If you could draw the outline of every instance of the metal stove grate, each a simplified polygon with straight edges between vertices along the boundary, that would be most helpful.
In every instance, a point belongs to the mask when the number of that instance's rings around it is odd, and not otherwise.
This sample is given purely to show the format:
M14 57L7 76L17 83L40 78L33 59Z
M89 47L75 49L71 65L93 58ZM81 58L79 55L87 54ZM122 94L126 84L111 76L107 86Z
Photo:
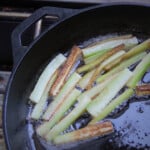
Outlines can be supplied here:
M0 118L3 118L2 117L2 108L4 97L5 92L8 81L11 73L10 71L0 71ZM2 119L0 119L0 150L5 150L6 148L5 147L5 143L3 137L2 121Z

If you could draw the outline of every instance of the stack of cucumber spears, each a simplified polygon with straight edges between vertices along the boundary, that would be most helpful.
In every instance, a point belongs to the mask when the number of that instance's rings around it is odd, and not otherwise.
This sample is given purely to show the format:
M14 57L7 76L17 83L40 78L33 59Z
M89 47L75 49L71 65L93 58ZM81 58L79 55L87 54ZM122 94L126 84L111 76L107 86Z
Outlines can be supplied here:
M123 102L127 100L138 91L139 93L150 94L150 85L139 85L141 79L150 67L150 39L146 40L141 43L138 43L138 39L132 35L126 35L122 36L118 36L101 41L91 45L81 50L78 46L73 46L68 56L66 57L60 53L49 63L43 71L29 97L31 102L33 102L33 110L30 117L34 120L42 120L42 122L36 129L36 133L47 141L57 144L61 144L70 142L74 142L79 140L83 140L108 134L113 132L114 130L113 124L109 121L101 121L110 113ZM86 112L90 114L92 119L85 127L69 132L63 132ZM46 106L49 97L52 97L52 101ZM129 69L133 64L135 65L134 69ZM78 65L76 65L78 61L83 62Z

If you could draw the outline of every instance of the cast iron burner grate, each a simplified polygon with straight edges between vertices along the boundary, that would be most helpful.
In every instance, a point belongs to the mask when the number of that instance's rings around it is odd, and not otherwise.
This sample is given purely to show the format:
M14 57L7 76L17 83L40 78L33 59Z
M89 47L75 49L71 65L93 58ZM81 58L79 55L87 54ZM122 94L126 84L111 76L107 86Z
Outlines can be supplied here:
M2 108L4 97L5 92L8 81L11 73L11 71L0 71L0 148L1 150L5 150L6 148L5 147L5 143L3 137L2 121Z

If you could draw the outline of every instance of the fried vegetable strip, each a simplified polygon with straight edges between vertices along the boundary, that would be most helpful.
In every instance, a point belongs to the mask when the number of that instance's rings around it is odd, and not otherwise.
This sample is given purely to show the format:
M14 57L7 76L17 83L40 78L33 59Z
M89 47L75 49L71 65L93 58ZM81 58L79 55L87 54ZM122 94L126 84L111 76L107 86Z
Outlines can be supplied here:
M82 49L83 55L85 57L87 57L97 53L98 52L105 50L111 49L117 46L117 45L124 44L125 44L125 46L126 48L138 44L138 41L136 37L132 37L132 35L129 35L125 36L120 36L112 38L102 41L98 43L96 43L96 45L91 46L84 49Z
M91 100L89 97L83 96L85 97L81 100L79 100L79 102L77 106L65 117L50 130L50 131L45 137L46 140L49 141L53 140L54 138L66 129L79 117L81 116L81 115L85 110L88 104L89 104Z
M45 136L43 135L46 135L55 124L59 122L60 118L61 120L62 118L63 117L65 112L72 106L77 99L77 98L81 93L82 92L76 89L73 89L70 93L66 98L66 99L63 104L62 104L60 109L57 110L57 113L54 114L50 119L50 120L45 122L39 126L36 130L37 134L43 137Z
M133 89L128 89L125 91L120 95L111 101L103 110L97 117L93 118L91 122L88 124L94 124L98 122L99 121L100 121L106 117L107 117L108 114L112 112L115 108L125 101L129 99L134 93Z
M150 53L148 53L136 67L133 72L133 77L128 81L127 86L131 88L135 88L137 84L141 79L144 74L150 67Z
M70 76L68 80L64 85L57 96L54 99L49 105L47 109L42 118L42 119L47 120L48 120L56 113L59 108L63 103L66 99L66 98L68 95L70 93L77 83L81 78L81 76L75 72L76 73L74 73Z
M49 91L52 85L57 77L59 71L57 70L53 75L48 83L44 92L39 102L35 105L33 110L31 114L31 118L34 119L38 120L41 116L43 112L44 108L44 107L46 104L46 102L49 96Z
M42 96L45 89L49 80L50 80L55 71L66 61L66 57L61 54L58 54L46 67L40 76L31 94L30 93L30 97L29 97L32 102L37 103L40 101L41 97Z
M86 89L86 87L87 87L89 82L93 75L95 70L91 70L93 71L88 72L82 77L80 81L79 81L77 86L78 86L82 89Z
M65 80L69 73L72 67L75 63L77 59L78 59L80 54L81 54L81 51L79 47L75 46L73 46L73 47L70 54L67 59L67 60L64 65L61 71L60 72L58 77L54 83L50 91L50 95L54 96L57 95L60 89L63 85L65 81Z
M119 73L115 73L117 74L114 74L109 78L101 83L96 85L90 89L88 90L87 90L80 95L79 98L80 99L82 100L82 97L87 96L92 99L93 99L102 92L103 89L113 80L114 80Z
M124 55L122 56L112 63L107 65L106 67L105 65L105 70L107 70L107 71L111 69L112 68L117 65L124 60L126 60L133 56L135 56L135 55L147 50L150 49L150 39L147 40L140 44L134 47L130 50Z
M99 57L103 55L108 51L110 50L104 50L102 51L101 51L91 56L84 58L83 59L84 63L87 64L94 62L97 58L101 58Z
M76 142L76 141L89 139L100 136L104 136L105 135L113 132L114 130L112 123L110 121L106 121L106 122L94 124L95 125L90 125L75 131L61 135L57 136L54 140L54 143L57 144L63 144L71 142Z
M89 81L87 87L87 89L90 89L92 86L93 82L97 79L98 75L102 72L104 68L107 64L111 63L116 59L121 56L125 54L125 51L120 51L111 56L100 64L101 65L97 67L94 72L91 79Z
M142 53L136 55L132 57L127 60L124 61L119 64L117 65L119 66L117 66L108 72L103 75L101 75L97 78L96 82L100 83L101 82L102 82L114 74L132 65L133 64L138 62L145 57L147 53L146 52L142 52Z
M87 71L97 66L105 60L114 54L121 50L125 48L125 46L126 45L122 44L117 46L116 47L109 51L104 54L104 55L97 59L93 62L89 64L82 66L77 69L77 72L80 73Z
M150 84L144 84L142 85L135 86L137 87L135 89L136 95L140 96L145 95L150 95Z
M87 110L92 116L97 117L103 110L108 104L116 95L126 83L132 75L132 72L127 69L124 69L124 70L120 72L112 82L108 84L96 98L87 106Z

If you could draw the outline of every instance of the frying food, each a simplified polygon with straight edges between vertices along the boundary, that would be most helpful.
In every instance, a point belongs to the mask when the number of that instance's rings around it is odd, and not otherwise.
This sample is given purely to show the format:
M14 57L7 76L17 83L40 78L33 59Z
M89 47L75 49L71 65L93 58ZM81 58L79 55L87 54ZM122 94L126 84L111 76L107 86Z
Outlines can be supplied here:
M33 103L33 110L31 114L31 118L36 121L40 121L40 124L36 128L36 133L47 141L56 144L61 144L90 139L94 137L104 136L115 131L113 124L110 120L104 121L105 118L117 107L125 101L126 101L136 93L138 97L143 94L150 95L150 85L141 85L140 81L150 67L150 55L149 51L150 47L150 39L146 40L141 43L138 43L138 39L134 36L130 35L124 35L111 38L95 43L84 48L80 48L79 46L73 46L70 52L66 57L62 54L58 54L47 66L39 78L29 98ZM78 129L69 132L66 130L84 114L88 114L90 119L85 125ZM50 96L51 101L47 103Z

